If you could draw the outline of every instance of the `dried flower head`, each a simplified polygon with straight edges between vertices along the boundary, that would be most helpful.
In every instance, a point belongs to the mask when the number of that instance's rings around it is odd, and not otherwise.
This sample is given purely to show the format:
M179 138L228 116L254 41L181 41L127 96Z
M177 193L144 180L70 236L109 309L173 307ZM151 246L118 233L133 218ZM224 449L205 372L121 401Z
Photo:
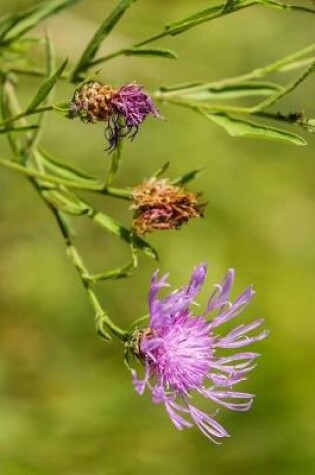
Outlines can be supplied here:
M202 217L205 204L199 202L197 193L188 192L184 187L171 185L167 179L160 179L152 178L133 189L133 203L131 206L135 213L132 225L135 231L139 234L143 234L157 230L177 229L194 217Z
M98 121L103 121L107 123L105 134L109 144L108 150L112 151L117 147L121 139L128 136L132 140L136 135L140 125L149 114L161 118L150 97L141 86L135 83L125 85L118 89L115 89L110 86L101 84L97 82L88 82L75 92L69 107L69 118L80 117L82 121L94 123Z
M250 334L263 324L263 319L258 319L248 324L242 324L224 334L216 330L239 315L247 306L255 293L250 286L235 300L230 302L230 293L234 277L234 271L230 269L221 283L215 286L215 290L209 299L205 312L195 317L190 308L201 288L206 276L206 265L200 265L194 271L188 285L171 293L166 298L158 299L157 294L164 287L168 286L166 275L159 279L156 272L153 276L149 296L150 324L148 329L136 331L131 342L133 354L141 361L145 368L144 380L138 379L136 371L132 370L133 382L137 393L142 394L146 387L151 391L153 403L163 403L169 416L176 427L182 430L196 425L208 438L216 442L220 438L228 437L227 431L214 419L214 415L207 414L193 404L193 392L198 394L218 405L233 411L247 411L251 406L255 395L234 390L234 386L247 378L248 373L254 368L253 362L260 355L252 352L244 351L222 355L221 351L241 348L265 338L267 334L266 329L255 335ZM213 312L214 316L209 320L208 315Z

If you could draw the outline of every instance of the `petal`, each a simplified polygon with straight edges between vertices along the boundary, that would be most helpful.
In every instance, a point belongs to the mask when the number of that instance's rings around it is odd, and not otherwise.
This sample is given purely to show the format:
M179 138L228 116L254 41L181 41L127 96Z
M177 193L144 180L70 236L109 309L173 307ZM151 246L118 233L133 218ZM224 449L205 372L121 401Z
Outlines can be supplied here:
M239 392L229 391L217 391L210 389L206 389L204 388L201 392L202 394L216 403L221 405L226 408L233 411L246 411L250 409L254 398L253 394ZM238 399L238 402L232 402L231 399Z
M188 408L191 416L197 426L201 431L207 437L214 442L217 443L219 442L214 439L214 437L218 438L229 437L229 435L225 429L216 421L211 417L205 413L201 411L194 406L188 404Z
M250 302L255 293L252 287L250 286L232 303L229 309L221 313L210 322L213 329L229 321L239 315L246 307Z
M212 294L208 302L206 310L205 315L218 308L228 303L230 294L234 279L235 273L234 269L229 269L226 275L220 284L215 284L215 290Z
M174 407L172 403L165 403L165 407L171 420L177 428L177 429L182 430L186 428L190 428L194 426L193 425L192 423L188 421L176 412Z
M251 344L264 339L268 336L269 333L266 329L256 336L250 337L246 335L242 336L241 337L234 340L233 339L223 338L214 344L214 347L221 348L229 349L236 348L240 348Z
M188 285L171 293L171 294L163 299L159 300L155 297L160 289L168 284L166 283L167 275L157 281L157 274L155 273L152 280L149 296L149 303L151 319L150 323L152 328L160 328L169 324L172 317L179 313L187 311L189 305L193 303L196 296L199 292L202 286L206 276L207 268L206 264L202 264L195 268Z

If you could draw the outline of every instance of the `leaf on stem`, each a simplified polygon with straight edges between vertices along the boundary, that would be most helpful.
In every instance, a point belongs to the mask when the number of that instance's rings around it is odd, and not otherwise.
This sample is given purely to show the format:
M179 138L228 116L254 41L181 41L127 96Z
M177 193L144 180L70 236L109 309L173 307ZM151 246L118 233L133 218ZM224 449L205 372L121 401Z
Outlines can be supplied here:
M202 85L202 83L200 82L184 82L186 83L182 83L173 85L165 86L161 86L159 89L160 92L179 92L183 90L185 90L198 86Z
M184 185L195 179L204 169L205 168L200 168L191 171L183 175L172 180L171 179L171 184L179 186Z
M46 200L55 208L64 213L72 215L79 216L89 213L89 207L85 205L76 194L71 192L65 188L61 189L41 191Z
M156 57L172 59L177 59L178 57L176 53L169 49L161 48L147 48L133 47L135 48L131 48L124 50L124 54L127 56L137 56L152 57Z
M45 99L49 94L55 85L62 74L67 64L68 60L65 60L52 76L49 77L40 87L38 91L33 99L31 103L28 107L26 111L27 113L34 111Z
M164 174L168 169L170 165L170 161L168 161L153 174L153 177L158 178L163 175L164 175Z
M132 250L132 256L130 261L126 264L116 269L111 270L102 272L94 275L90 275L89 278L92 282L96 282L108 280L114 280L126 278L132 275L134 271L137 267L137 258L136 253Z
M203 23L237 11L255 4L255 2L248 0L236 0L234 3L233 9L226 10L222 9L222 2L197 12L181 20L173 22L165 26L167 31L168 29L169 34L174 35L180 34L193 27Z
M225 13L232 11L234 7L234 3L236 3L236 1L234 0L226 0L226 2L222 10L224 14Z
M23 132L31 130L35 130L38 129L38 125L26 125L28 126L12 127L8 127L1 129L0 127L0 134L9 133Z
M296 79L288 84L287 86L283 87L257 106L252 110L257 111L263 110L270 106L275 104L299 86L310 74L314 73L315 69L315 59L308 68Z
M93 36L91 40L88 44L74 69L71 76L71 81L74 82L78 81L80 78L80 74L85 72L94 58L97 53L100 46L102 42L106 37L112 30L116 24L124 14L125 12L136 0L121 0L118 4L110 14L103 22Z
M308 13L315 13L315 10L309 7L298 5L289 4L281 2L274 0L256 0L258 4L262 4L261 5L273 7L277 9L284 9L300 11Z
M79 183L84 184L93 184L97 185L99 183L96 178L91 176L72 165L61 161L54 158L44 150L40 149L41 158L47 170L60 177L71 179Z
M48 1L43 1L36 5L16 15L11 16L7 20L8 27L2 37L5 44L8 44L16 40L43 20L75 4L81 0L52 0Z
M192 87L187 89L179 90L177 95L193 101L202 102L219 99L229 99L254 96L264 96L273 94L283 89L278 84L270 82L254 81L244 82L233 85L210 87L205 83L204 87L202 85L196 86L196 90Z
M245 136L286 142L297 145L306 145L306 141L298 135L285 130L270 126L263 125L250 121L233 117L233 116L226 114L216 114L204 113L205 117L206 117L213 122L222 127L228 132L228 134L234 137L238 137Z
M96 211L94 214L88 216L96 223L129 244L135 245L133 246L143 252L153 259L158 260L158 255L156 251L150 244L130 230L109 216L105 213Z

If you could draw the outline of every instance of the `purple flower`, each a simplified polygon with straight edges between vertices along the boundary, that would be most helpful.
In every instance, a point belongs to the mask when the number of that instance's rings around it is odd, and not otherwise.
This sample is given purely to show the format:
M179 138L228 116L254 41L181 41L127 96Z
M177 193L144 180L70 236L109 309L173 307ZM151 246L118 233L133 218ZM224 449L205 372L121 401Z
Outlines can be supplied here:
M176 427L181 430L191 427L195 425L212 441L229 436L226 430L210 415L197 408L193 402L193 393L197 393L219 406L235 411L247 411L251 406L255 395L234 390L234 386L247 378L248 373L255 367L254 362L259 354L242 350L233 354L222 355L221 350L238 349L265 338L267 334L266 329L255 335L251 333L263 324L263 319L258 319L248 324L242 324L224 334L217 334L217 328L237 317L247 306L255 293L250 286L234 301L230 302L230 293L234 277L234 271L230 269L221 283L215 286L215 290L209 299L205 312L197 316L193 315L189 307L195 303L195 298L199 293L206 276L206 265L202 264L195 269L188 285L171 293L166 298L158 299L157 294L164 287L168 286L166 275L159 279L157 273L153 275L149 295L150 327L137 332L133 337L133 352L145 367L144 379L139 379L134 368L132 371L133 383L137 392L142 395L146 387L151 391L153 403L163 403L169 416ZM207 319L210 313L214 313L213 319Z
M137 133L140 125L149 114L161 118L160 114L154 105L149 95L146 94L142 86L135 83L122 86L112 97L111 102L113 113L111 120L108 121L108 125L105 133L110 145L110 149L116 148L121 138L128 136L133 140Z
M114 89L110 86L101 84L97 82L90 82L83 85L80 89L76 90L70 103L68 116L71 118L78 116L85 122L90 122L103 121L107 123L105 134L109 144L108 150L113 151L119 144L121 139L128 136L133 140L137 133L140 125L150 113L156 117L162 118L153 103L149 95L144 91L143 87L135 83L125 85L118 89Z

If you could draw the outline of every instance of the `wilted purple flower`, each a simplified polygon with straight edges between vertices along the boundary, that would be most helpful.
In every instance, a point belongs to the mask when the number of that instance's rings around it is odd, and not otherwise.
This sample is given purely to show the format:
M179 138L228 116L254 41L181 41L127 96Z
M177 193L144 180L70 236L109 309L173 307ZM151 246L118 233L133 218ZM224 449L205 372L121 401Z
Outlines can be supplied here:
M138 131L140 125L150 113L156 117L162 118L153 103L149 95L144 91L143 87L135 83L125 85L118 89L115 89L110 86L101 84L97 82L91 82L85 84L79 89L75 91L74 96L69 106L69 117L72 118L79 116L83 121L88 122L105 121L107 125L105 130L105 134L109 144L108 150L113 151L119 144L121 139L128 136L133 140Z
M143 234L158 230L162 230L179 229L183 224L188 222L190 219L203 216L203 210L205 207L205 203L200 203L198 199L200 195L188 191L181 186L176 186L172 184L166 179L162 179L150 178L133 189L132 197L133 201L131 207L134 211L134 218L132 224L133 229L139 234Z
M247 378L247 374L254 368L254 360L260 355L252 352L238 352L224 356L220 350L241 348L267 337L266 329L255 335L250 333L262 325L264 319L258 319L248 324L242 324L223 335L217 333L218 327L230 321L241 313L249 303L254 294L253 288L249 287L234 301L230 302L230 293L234 277L234 271L230 269L221 283L216 285L203 314L194 317L189 307L195 303L195 299L201 288L206 276L206 265L202 264L195 269L188 285L171 293L166 298L158 299L157 294L164 287L168 286L166 275L159 279L156 272L153 276L149 295L150 327L134 334L132 344L133 352L144 365L145 369L144 380L138 379L136 371L132 370L133 382L137 393L142 394L147 386L151 390L153 403L164 403L167 413L176 427L182 430L196 425L208 438L216 442L218 438L229 437L227 431L210 415L197 408L193 403L192 393L195 392L218 405L234 411L247 411L251 406L255 395L234 390L234 386ZM214 317L208 321L208 315L214 312Z

